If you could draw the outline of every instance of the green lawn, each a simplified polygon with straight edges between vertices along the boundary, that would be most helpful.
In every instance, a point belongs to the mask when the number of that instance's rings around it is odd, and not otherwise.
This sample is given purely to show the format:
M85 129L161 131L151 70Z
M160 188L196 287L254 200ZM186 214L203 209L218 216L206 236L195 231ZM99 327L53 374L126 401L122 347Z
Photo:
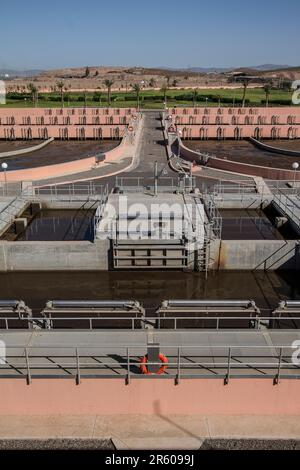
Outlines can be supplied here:
M243 95L243 89L221 89L198 89L198 93L196 103L197 106L218 106L219 102L223 106L227 106L240 105ZM170 89L167 93L167 102L169 107L176 106L193 106L193 90L178 90ZM146 90L141 92L140 97L140 106L143 108L162 108L164 96L163 92L155 90ZM131 91L129 92L112 92L111 97L111 107L135 107L137 103L135 93ZM287 105L291 104L292 93L284 90L272 90L269 99L269 106ZM259 88L248 88L246 95L246 106L259 106L264 105L265 95L264 90ZM61 107L61 99L59 93L41 93L38 102L38 107ZM30 95L15 96L14 99L8 94L6 105L0 105L0 107L33 107L33 102ZM66 93L64 100L64 107L84 107L84 93ZM95 98L94 93L86 93L88 107L100 106L104 107L108 107L107 93L101 91L101 102Z

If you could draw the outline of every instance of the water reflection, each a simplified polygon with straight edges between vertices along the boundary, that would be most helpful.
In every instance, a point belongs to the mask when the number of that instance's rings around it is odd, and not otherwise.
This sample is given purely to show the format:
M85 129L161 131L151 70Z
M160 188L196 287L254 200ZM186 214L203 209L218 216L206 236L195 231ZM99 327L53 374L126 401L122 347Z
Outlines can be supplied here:
M94 211L82 210L42 210L32 221L24 232L17 239L21 241L62 241L87 240L91 241L93 238L93 223Z
M149 314L153 313L163 299L169 299L253 299L265 314L276 306L279 300L286 299L300 299L300 288L298 280L298 273L290 272L269 272L222 271L209 273L208 279L201 273L165 272L37 272L0 273L0 299L23 299L31 308L39 309L43 307L47 300L56 299L135 299L141 301L147 309Z

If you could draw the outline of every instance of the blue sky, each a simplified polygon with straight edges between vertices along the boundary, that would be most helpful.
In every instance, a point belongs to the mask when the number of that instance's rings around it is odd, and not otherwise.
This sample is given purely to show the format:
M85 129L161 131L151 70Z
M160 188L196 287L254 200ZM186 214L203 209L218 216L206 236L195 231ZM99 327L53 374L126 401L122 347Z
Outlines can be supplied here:
M299 46L299 34L300 0L254 0L250 1L236 0L183 0L121 0L104 1L100 0L51 0L47 3L40 0L10 0L1 5L0 50L0 67L25 68L48 68L91 65L127 65L185 67L190 66L228 66L255 65L268 63L300 65Z

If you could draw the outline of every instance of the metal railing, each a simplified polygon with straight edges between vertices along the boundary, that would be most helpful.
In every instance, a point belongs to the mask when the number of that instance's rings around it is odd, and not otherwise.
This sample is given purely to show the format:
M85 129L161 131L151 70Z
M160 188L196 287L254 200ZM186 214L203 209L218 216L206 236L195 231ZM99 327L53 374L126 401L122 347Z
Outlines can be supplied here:
M0 216L0 230L1 232L9 226L10 226L18 214L24 210L26 206L26 201L24 198L22 193L10 200L8 203L5 207L1 209Z
M160 345L161 351L168 357L168 363L163 374L144 375L141 371L141 360L147 352L147 344L120 345L116 346L92 346L88 345L27 347L13 346L8 346L6 350L6 356L0 363L0 378L25 378L29 385L34 378L74 378L79 385L82 378L114 378L123 379L128 385L132 379L142 379L146 380L159 379L175 379L175 384L179 384L181 379L205 379L210 378L223 379L226 385L230 379L261 378L271 378L276 385L283 379L300 379L300 366L294 356L295 349L291 346L284 345L260 346L250 346L246 344L233 345L235 344L206 346L176 345L170 346ZM161 363L148 361L147 366L154 365L160 367Z
M33 199L38 198L44 198L52 200L73 201L71 200L78 201L76 200L84 201L88 199L93 200L101 200L105 197L108 190L106 185L96 183L93 181L86 183L73 183L61 185L51 185L43 187L29 187L21 193L27 197Z
M85 329L91 330L96 329L109 329L120 328L120 322L128 324L122 328L126 330L147 329L151 328L158 329L178 330L187 329L196 329L200 330L205 329L216 330L229 329L231 330L245 328L257 330L264 328L276 329L282 327L287 328L288 324L290 325L289 329L296 329L296 323L300 321L300 316L250 316L203 316L159 316L155 317L133 316L76 316L72 315L66 316L19 316L6 316L0 317L0 328L9 330L17 328L14 326L10 326L10 323L24 323L24 329L27 322L29 328L53 329ZM63 322L65 326L55 326ZM78 323L82 323L81 328L79 328ZM204 323L209 323L206 327ZM245 322L245 326L240 325ZM188 321L190 324L185 326ZM100 322L103 325L99 326Z
M300 229L300 198L298 194L291 195L286 193L279 189L273 192L274 196L273 202L279 209L282 212L291 219L294 224Z
M221 239L222 235L222 217L220 212L216 205L215 200L212 194L208 191L207 190L203 196L203 200L206 212L214 234L217 238Z
M257 194L257 192L255 184L248 184L250 183L236 181L236 182L229 184L220 183L213 186L213 188L211 192L214 198L215 197L224 197L224 195L233 194L241 197L242 198L246 196L253 195Z
M109 194L109 193L108 183L103 189L100 202L96 210L96 212L93 220L93 224L94 240L96 239L97 235L97 229L102 218L108 198Z
M1 183L0 181L0 197L9 197L18 196L22 191L22 183L20 182L14 182L14 183L7 181L6 183L2 181Z

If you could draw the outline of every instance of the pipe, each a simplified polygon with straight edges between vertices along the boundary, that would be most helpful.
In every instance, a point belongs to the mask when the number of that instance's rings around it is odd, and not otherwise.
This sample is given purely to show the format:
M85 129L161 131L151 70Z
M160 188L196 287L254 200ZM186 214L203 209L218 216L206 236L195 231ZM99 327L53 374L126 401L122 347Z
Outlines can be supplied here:
M217 307L244 307L246 308L251 307L256 308L255 302L252 300L194 300L167 300L169 301L164 301L162 305L166 308L167 307L212 307L216 306Z
M135 308L133 307L139 308L140 306L139 302L133 301L112 301L104 300L106 301L98 300L59 300L47 301L47 308L55 309L56 308L83 308L81 307L90 308L103 308L107 307L112 308L126 308L130 307L131 308Z

